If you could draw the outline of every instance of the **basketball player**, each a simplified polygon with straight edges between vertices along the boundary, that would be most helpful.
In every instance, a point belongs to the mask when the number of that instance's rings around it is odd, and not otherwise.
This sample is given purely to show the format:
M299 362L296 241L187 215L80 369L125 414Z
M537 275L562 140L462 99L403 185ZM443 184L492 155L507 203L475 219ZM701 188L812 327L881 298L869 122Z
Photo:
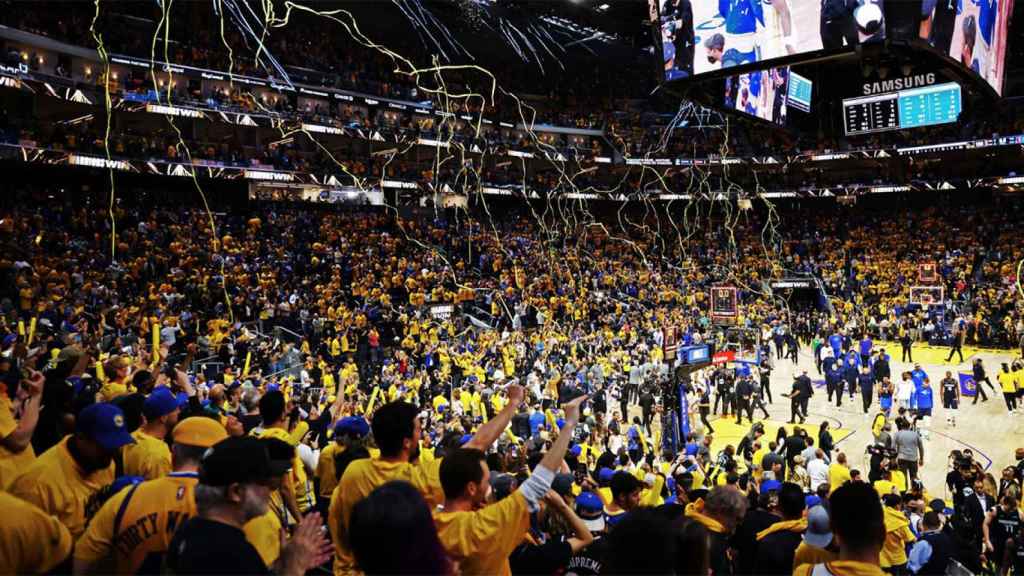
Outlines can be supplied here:
M947 425L954 427L956 426L955 416L959 406L960 398L960 393L959 386L956 380L952 378L951 372L947 371L944 378L939 385L941 385L943 406L946 416Z
M781 36L783 51L776 51L773 44L765 58L771 58L794 54L798 51L796 46L798 38L794 22L792 18L789 6L789 0L765 0L765 4L771 4L772 10L765 13L766 19L766 26L773 38L777 35Z

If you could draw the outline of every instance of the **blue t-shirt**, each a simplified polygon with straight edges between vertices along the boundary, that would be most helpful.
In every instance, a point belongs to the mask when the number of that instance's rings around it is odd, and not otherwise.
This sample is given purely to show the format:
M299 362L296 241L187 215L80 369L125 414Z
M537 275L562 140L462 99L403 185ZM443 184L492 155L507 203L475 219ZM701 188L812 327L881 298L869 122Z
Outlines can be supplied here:
M628 439L628 451L636 450L640 449L639 432L635 424L629 428L627 435Z
M841 349L843 340L841 335L837 334L833 334L833 335L829 337L829 344L833 351L837 358Z
M869 338L864 338L860 343L860 351L861 355L870 355L873 345L873 341Z
M546 419L543 413L539 412L535 412L529 416L529 422L531 430L531 436L536 435L540 426L543 425Z
M869 390L873 387L874 383L874 379L873 375L869 373L867 374L862 373L858 375L858 381L860 386L862 390Z
M734 34L744 34L757 32L757 24L765 25L761 0L719 0L719 12L725 19L725 28L727 33Z
M924 380L927 378L927 374L921 369L916 369L910 373L912 378L915 385L916 391L920 391L923 385Z
M916 398L918 409L931 409L933 406L933 389L930 387L922 387L917 391Z
M993 32L998 12L998 4L996 0L980 0L979 5L978 30L983 40L987 46L991 47L993 40Z

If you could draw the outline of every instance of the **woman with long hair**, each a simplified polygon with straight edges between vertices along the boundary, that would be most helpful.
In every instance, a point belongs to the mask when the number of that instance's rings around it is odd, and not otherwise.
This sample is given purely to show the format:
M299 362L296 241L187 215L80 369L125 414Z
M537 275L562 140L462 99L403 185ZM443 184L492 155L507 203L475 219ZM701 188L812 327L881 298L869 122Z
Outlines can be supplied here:
M375 489L363 500L356 504L353 508L347 532L358 568L367 575L422 574L452 575L455 571L440 542L429 507L419 492L409 483L402 481L391 481ZM395 543L401 543L401 552L396 553Z
M831 463L831 452L834 447L834 442L830 430L830 423L825 419L820 426L818 436L818 446L825 454L825 461Z

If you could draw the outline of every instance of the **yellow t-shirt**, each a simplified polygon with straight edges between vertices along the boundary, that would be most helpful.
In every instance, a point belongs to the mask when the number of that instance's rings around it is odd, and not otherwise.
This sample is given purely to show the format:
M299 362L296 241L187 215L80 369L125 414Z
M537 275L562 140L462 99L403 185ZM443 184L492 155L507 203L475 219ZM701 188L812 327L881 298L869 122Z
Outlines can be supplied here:
M97 493L114 480L114 465L89 474L75 462L68 449L69 436L39 456L11 485L11 493L35 505L45 512L54 516L67 527L73 538L77 539L84 532L87 521L98 510Z
M328 523L332 528L332 538L335 550L334 573L338 576L354 572L354 559L345 542L347 526L353 506L370 494L375 488L393 480L402 480L410 483L422 494L430 507L443 503L444 497L439 476L441 459L426 461L422 459L416 464L405 462L390 462L375 457L370 459L359 459L352 462L346 470L332 496L328 514Z
M6 492L0 491L0 507L5 517L0 524L0 574L46 573L64 561L71 552L73 541L68 529L55 518L30 503Z
M122 448L122 458L124 475L135 476L140 476L148 480L153 480L167 475L172 469L170 451L166 442L160 439L147 434L140 428L131 434L135 440L135 444L128 444Z
M906 544L913 542L917 539L909 528L909 522L901 511L887 506L883 508L886 532L885 542L880 553L880 563L883 568L905 564L908 560L906 549Z
M997 375L997 379L1001 386L1002 391L1005 393L1014 393L1016 390L1016 380L1013 373L1007 372L1001 372Z
M793 567L795 569L800 566L806 564L810 565L830 562L838 559L838 553L814 546L810 546L806 542L801 541L794 554Z
M833 576L884 576L885 574L879 566L862 562L837 560L825 563L828 572ZM804 564L794 569L792 576L811 576L815 565L813 564Z
M340 454L345 449L335 442L332 442L321 450L316 468L315 475L319 482L319 495L324 498L330 498L330 497L338 483L334 460L336 455Z
M281 551L280 542L281 531L283 526L282 522L287 521L287 510L280 492L276 490L271 493L268 505L268 511L263 515L252 519L242 527L247 540L258 552L265 565L272 566L278 559Z
M117 397L126 395L130 393L128 386L125 384L113 381L109 381L102 386L99 392L104 402L110 402L117 398Z
M21 472L35 460L35 453L30 443L22 452L13 453L0 444L0 491L9 489L10 485ZM0 439L5 438L11 434L17 429L18 423L14 416L14 408L6 393L0 395Z
M296 451L289 477L292 484L299 511L305 513L312 509L315 505L314 491L301 459ZM274 438L287 442L294 447L298 444L296 439L285 430L278 428L264 429L259 438Z
M661 493L666 479L660 475L655 475L655 482L651 488L646 488L642 491L640 505L646 507L657 507L664 503Z
M887 494L891 494L896 493L896 485L894 482L887 480L881 479L874 482L873 486L878 493L880 497Z
M508 556L522 542L529 525L529 509L525 497L518 489L513 494L499 502L475 511L457 512L437 512L434 517L439 538L448 555L458 562L460 571L464 576L479 575L507 575L511 573Z
M196 515L194 492L199 477L194 473L182 472L168 475L140 484L135 488L125 488L109 499L93 517L84 533L75 545L74 556L77 561L83 561L97 571L119 574L137 574L149 558L145 573L159 572L162 555L167 552L175 532L188 519ZM115 519L129 493L131 494L115 534ZM112 559L113 565L101 563Z
M838 488L847 482L852 480L850 470L847 466L835 462L830 465L828 470L829 474L830 493L835 491Z

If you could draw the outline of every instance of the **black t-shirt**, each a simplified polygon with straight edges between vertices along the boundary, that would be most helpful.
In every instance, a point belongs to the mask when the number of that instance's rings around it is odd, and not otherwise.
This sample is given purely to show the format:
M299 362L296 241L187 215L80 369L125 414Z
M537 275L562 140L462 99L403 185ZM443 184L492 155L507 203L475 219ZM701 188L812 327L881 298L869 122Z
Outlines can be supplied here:
M566 540L550 539L543 544L537 545L530 543L524 543L517 547L509 557L509 561L512 574L520 575L551 574L565 569L569 562L572 555L571 545Z
M946 484L953 496L954 505L958 510L961 506L965 495L964 489L969 487L973 484L969 479L965 479L958 471L955 470L948 473L946 479Z
M946 378L941 381L942 391L944 397L951 398L956 398L957 383L955 379L950 378Z
M218 574L240 574L253 575L270 573L257 551L247 540L243 531L230 525L200 517L193 517L178 530L172 541L167 554L167 565L172 573L201 575Z
M601 573L603 564L603 557L607 548L607 540L603 537L598 537L588 546L571 557L568 563L564 576L596 576Z

